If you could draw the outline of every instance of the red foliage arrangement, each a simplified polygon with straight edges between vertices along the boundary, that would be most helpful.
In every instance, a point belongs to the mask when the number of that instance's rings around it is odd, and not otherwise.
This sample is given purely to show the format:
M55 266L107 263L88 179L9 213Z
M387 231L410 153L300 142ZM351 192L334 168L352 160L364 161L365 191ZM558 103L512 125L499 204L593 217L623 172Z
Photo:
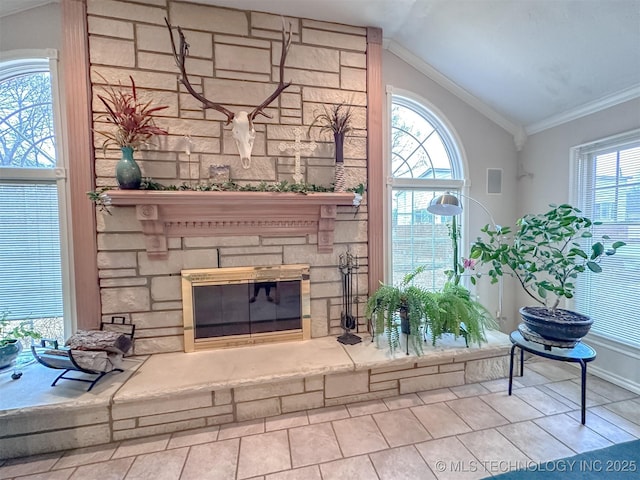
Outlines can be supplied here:
M169 107L161 106L152 107L152 101L144 103L138 99L135 82L130 75L131 85L131 91L125 90L109 85L104 88L106 95L97 95L107 109L107 113L97 118L106 118L107 122L116 126L115 131L94 130L107 138L103 144L103 150L113 143L121 147L130 147L135 149L147 142L153 135L168 135L167 131L156 126L152 115Z

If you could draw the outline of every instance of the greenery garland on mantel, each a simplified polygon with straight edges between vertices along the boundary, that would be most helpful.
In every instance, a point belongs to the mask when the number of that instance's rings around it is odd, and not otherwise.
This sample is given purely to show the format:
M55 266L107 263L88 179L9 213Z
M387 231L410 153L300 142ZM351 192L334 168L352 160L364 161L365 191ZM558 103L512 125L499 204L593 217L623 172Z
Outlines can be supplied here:
M141 183L140 190L157 191L191 191L214 192L264 192L309 194L316 193L334 193L334 188L320 185L301 183L290 183L285 180L277 183L268 183L263 181L256 185L250 184L239 184L233 181L221 183L201 183L193 185L185 183L179 185L165 185L154 181L150 178L144 178ZM110 203L109 199L105 197L105 193L113 189L113 187L103 187L96 190L87 192L89 199L97 205L99 212L104 212L111 214L109 209ZM358 195L363 195L366 190L366 186L362 183L345 191L352 192Z

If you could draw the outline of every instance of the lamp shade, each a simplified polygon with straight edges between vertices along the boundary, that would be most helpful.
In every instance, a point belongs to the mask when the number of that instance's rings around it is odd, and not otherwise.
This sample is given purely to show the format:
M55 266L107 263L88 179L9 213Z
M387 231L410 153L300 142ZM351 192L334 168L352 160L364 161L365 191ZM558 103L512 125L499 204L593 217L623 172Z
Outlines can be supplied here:
M432 199L427 209L431 213L443 216L454 216L462 213L463 209L457 197L449 193L438 196Z

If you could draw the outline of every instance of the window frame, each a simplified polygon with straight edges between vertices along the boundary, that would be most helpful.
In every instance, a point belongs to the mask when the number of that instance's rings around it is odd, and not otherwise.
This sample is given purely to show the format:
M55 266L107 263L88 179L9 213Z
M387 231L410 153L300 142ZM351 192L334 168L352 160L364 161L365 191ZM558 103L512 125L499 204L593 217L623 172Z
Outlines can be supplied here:
M63 325L65 336L70 335L75 329L76 323L74 303L75 297L72 270L73 247L72 242L69 202L69 189L67 179L67 162L65 153L64 142L59 75L58 70L58 52L54 49L20 49L0 52L0 81L15 75L48 72L50 77L51 86L54 141L56 164L55 168L22 168L6 167L2 168L2 175L3 181L24 181L36 183L42 182L56 185L58 197L58 209L60 244L60 254L62 281Z
M593 162L583 160L586 155L598 154L603 155L607 150L611 152L623 150L626 146L637 145L640 141L640 128L629 131L572 147L570 151L570 167L571 171L569 188L570 194L570 202L585 213L589 218L595 217L585 206L584 198L586 195L583 189L592 189L594 180L591 175L587 175L587 169L591 168ZM640 354L640 346L624 341L623 335L612 335L598 331L592 327L589 333L589 337L594 337L614 350L625 352L630 352L634 355ZM578 311L578 293L573 299L567 300L566 307ZM588 207L593 208L597 206L594 201ZM576 288L580 288L579 282Z
M384 205L384 278L386 283L390 283L392 279L393 266L392 251L392 219L393 189L424 191L458 192L463 196L468 196L468 182L467 177L468 167L466 154L459 136L446 117L439 109L425 99L409 91L388 86L386 90L387 116L385 123L385 155L383 165L385 182ZM432 124L441 137L451 161L453 179L418 178L414 179L400 178L394 178L391 174L392 152L392 107L394 103L414 110ZM460 239L461 255L467 254L467 243L465 233L468 229L469 218L465 208L459 216L462 234Z

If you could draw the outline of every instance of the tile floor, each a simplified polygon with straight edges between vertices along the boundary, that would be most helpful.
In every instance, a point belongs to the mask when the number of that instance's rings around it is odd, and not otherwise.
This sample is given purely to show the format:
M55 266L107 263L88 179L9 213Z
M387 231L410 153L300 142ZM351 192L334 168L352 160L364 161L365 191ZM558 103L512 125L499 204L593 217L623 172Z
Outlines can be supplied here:
M0 479L61 480L129 480L140 479L161 480L248 479L279 480L472 479L489 477L511 469L560 458L640 438L640 396L589 375L587 398L587 426L580 425L580 371L567 364L542 360L535 357L526 362L524 377L516 377L512 396L508 396L506 379L418 393L380 400L319 409L260 420L207 428L69 451L0 462Z

